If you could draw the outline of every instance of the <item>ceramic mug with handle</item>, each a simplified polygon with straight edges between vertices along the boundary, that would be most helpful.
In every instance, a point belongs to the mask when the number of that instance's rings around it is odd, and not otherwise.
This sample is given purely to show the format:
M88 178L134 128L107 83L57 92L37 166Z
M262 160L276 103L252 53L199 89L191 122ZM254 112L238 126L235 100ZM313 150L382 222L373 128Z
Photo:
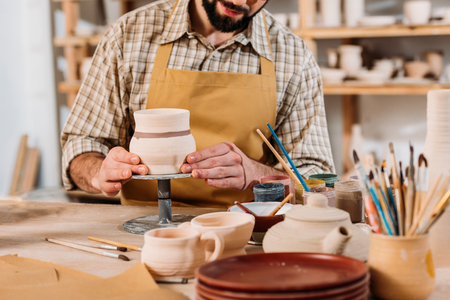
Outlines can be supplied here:
M147 231L144 236L144 245L141 255L141 261L154 277L176 277L193 278L195 269L202 264L217 259L222 253L224 246L224 242L222 237L214 232L210 232L200 233L198 230L190 228L160 228ZM207 251L207 247L214 244L214 252Z

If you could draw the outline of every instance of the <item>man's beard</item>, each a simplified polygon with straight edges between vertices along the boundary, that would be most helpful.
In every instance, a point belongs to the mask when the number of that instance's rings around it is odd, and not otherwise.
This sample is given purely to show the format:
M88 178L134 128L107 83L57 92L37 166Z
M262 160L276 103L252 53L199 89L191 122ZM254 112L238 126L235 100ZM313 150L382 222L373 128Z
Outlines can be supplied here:
M247 27L252 18L266 5L264 4L257 12L250 16L248 15L249 11L243 9L239 6L237 6L224 0L203 0L202 4L213 27L220 31L225 33L237 31L238 30ZM233 10L237 12L242 12L243 14L242 18L236 21L234 21L231 17L224 15L219 14L217 10L217 2L219 2L225 7L229 9Z

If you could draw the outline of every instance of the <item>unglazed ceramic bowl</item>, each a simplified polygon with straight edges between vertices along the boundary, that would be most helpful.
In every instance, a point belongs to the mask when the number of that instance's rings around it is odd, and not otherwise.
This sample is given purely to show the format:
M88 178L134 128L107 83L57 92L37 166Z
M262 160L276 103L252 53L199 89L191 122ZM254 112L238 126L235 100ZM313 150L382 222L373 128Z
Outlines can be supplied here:
M268 216L268 214L276 208L281 202L249 202L247 203L241 203L246 207L258 215L255 219L255 225L252 234L252 238L254 242L258 244L262 243L262 241L268 229L279 222L284 221L284 214L292 208L292 204L287 203L273 216ZM234 212L245 213L237 206L235 205L229 208L229 212Z

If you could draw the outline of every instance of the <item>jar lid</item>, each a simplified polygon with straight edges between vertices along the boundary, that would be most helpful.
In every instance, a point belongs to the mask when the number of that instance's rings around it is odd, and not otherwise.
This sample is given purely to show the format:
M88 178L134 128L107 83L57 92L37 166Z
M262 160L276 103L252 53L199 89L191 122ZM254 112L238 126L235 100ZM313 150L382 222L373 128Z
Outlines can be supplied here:
M307 205L302 206L298 205L294 205L290 210L286 212L286 218L290 218L295 219L301 221L319 221L330 222L341 221L349 219L349 214L342 210L332 207L328 206L328 198L321 194L312 193L314 194L309 195Z

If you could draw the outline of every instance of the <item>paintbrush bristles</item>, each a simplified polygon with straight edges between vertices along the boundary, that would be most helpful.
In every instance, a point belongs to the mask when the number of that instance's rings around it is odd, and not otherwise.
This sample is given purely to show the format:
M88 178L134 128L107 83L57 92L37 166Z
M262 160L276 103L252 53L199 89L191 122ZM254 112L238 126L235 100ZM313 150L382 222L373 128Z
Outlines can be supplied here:
M391 154L394 154L394 147L392 142L390 142L389 145L390 150Z
M118 258L125 261L130 261L129 258L124 255L119 255Z
M353 155L355 165L356 164L360 162L358 161L360 161L358 156L355 150L353 150Z

